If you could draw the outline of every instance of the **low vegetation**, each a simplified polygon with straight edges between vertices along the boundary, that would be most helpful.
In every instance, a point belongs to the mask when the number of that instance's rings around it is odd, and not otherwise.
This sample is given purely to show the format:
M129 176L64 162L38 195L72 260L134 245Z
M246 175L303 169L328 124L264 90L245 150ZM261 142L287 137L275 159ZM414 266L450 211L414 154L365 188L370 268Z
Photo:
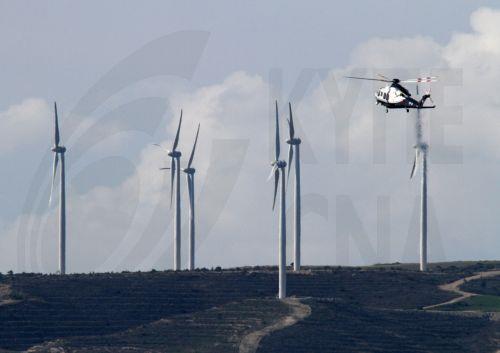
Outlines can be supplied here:
M31 348L32 352L44 352L57 347L64 347L73 352L119 352L123 351L156 352L238 352L238 343L243 335L263 327L286 315L287 309L275 296L277 289L277 269L269 267L224 270L185 272L159 271L58 276L34 274L9 274L0 277L0 285L17 298L11 305L0 305L0 350L19 351ZM263 338L261 352L275 352L281 341L290 342L288 353L301 352L324 352L316 347L340 347L335 352L406 352L394 347L410 347L405 351L452 352L486 352L494 333L500 331L488 318L464 318L451 314L428 313L420 310L423 306L443 302L454 298L455 294L438 290L436 286L464 277L479 268L494 266L500 267L498 263L441 264L425 274L416 271L412 265L392 264L366 268L326 267L314 267L288 276L288 293L306 299L312 310L311 316L304 321ZM304 342L311 341L310 351L298 343L297 349L291 349L291 343L300 338ZM484 350L478 350L479 341L483 343ZM433 341L438 344L436 350L432 346ZM294 332L303 332L296 338ZM456 350L459 345L466 348Z
M293 326L278 332L263 339L259 353L271 353L288 352L299 353L322 352L340 352L344 353L367 352L427 352L444 353L471 352L480 353L495 352L497 345L494 338L498 328L495 324L486 318L479 317L459 317L455 315L446 315L414 310L391 310L371 308L349 304L342 301L330 300L310 299L307 303L311 304L312 312L311 316Z
M471 297L459 302L442 307L443 310L462 311L470 311L493 312L500 312L500 297L496 296L486 295L479 295Z
M465 282L460 288L462 290L470 293L479 294L461 301L442 307L443 310L466 311L493 312L500 312L500 276L489 277Z
M500 297L500 276L484 278L472 281L469 281L462 285L461 288L463 290L474 293L487 295L498 296Z
M287 306L275 299L250 299L235 303L231 303L190 314L176 315L168 319L159 320L149 324L143 325L118 333L100 336L81 337L58 340L32 349L30 353L40 353L62 348L73 353L113 351L111 352L129 351L124 347L134 347L134 352L181 352L214 353L231 353L238 352L239 344L242 338L247 332L260 329L271 324L278 318L288 314L289 310Z

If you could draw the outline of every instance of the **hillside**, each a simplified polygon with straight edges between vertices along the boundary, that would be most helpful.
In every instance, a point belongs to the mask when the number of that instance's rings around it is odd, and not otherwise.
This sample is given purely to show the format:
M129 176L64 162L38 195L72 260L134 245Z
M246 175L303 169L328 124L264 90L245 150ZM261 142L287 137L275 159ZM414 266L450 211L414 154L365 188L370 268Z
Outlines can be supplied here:
M117 352L126 351L171 352L238 352L241 340L248 334L264 328L290 314L291 307L275 299L277 288L276 268L241 268L221 271L117 273L58 276L54 275L20 274L0 276L0 350L21 351L45 352L58 346L73 352ZM462 347L461 352L494 352L498 323L481 316L458 316L454 313L430 313L420 310L424 306L444 302L453 298L454 294L438 290L438 285L456 280L479 270L500 267L500 263L439 264L432 267L430 273L420 273L411 265L382 265L364 268L324 267L309 268L298 274L292 273L288 276L288 294L302 298L303 303L311 308L311 314L296 324L273 332L263 338L258 352L279 352L283 343L287 345L286 352L328 352L335 347L335 352L416 352L457 352L457 347Z

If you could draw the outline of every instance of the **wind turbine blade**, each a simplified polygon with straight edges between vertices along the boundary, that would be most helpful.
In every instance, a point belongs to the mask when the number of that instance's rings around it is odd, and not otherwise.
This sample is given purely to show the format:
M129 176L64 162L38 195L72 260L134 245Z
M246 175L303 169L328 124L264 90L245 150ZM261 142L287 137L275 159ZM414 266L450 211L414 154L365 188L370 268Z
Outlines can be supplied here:
M276 117L275 121L276 125L275 147L275 159L276 161L279 160L280 152L280 148L279 129L278 110L278 104L276 99L275 103Z
M274 176L275 176L274 190L273 205L272 209L274 210L275 206L276 199L278 187L280 175L280 172L278 168L275 168Z
M416 172L417 168L418 151L416 148L415 153L415 154L413 166L411 172L410 179L412 179Z
M293 159L293 145L290 144L289 146L288 157L288 167L287 184L290 176L291 167Z
M170 197L170 206L172 206L173 196L174 183L175 171L176 168L175 163L175 159L173 158L171 158L171 168L170 166L171 174L171 187L170 192L171 190Z
M193 178L191 174L188 174L188 194L191 208L195 207L194 206L194 200L193 189L193 185L194 183Z
M55 125L54 136L55 146L59 146L60 138L59 128L58 121L58 117L57 106L56 102L54 102L55 120Z
M176 148L178 144L180 131L181 127L182 119L183 112L181 108L181 111L179 123L175 138L172 151L176 150Z
M292 111L291 104L289 101L289 117L290 115L289 122L289 131L290 139L293 139L294 137L295 132L294 127Z
M49 199L49 205L51 205L52 201L52 197L55 181L57 169L58 161L58 155L56 152L54 156L53 170L52 181L51 185L51 189Z
M198 126L196 134L195 140L191 154L189 160L187 168L190 168L193 160L196 147L199 133L200 128L200 124L198 124Z
M272 178L274 174L276 169L277 169L277 167L275 164L272 168L271 172L268 178L267 177L267 181L271 180L271 178Z
M164 168L159 168L159 170L170 170L170 167L162 167Z

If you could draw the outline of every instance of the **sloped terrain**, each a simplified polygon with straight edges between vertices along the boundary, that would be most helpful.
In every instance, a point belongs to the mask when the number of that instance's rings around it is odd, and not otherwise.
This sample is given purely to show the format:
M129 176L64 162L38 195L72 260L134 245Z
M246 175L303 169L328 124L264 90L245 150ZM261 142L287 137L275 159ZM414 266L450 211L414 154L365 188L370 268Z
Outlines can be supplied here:
M418 352L454 353L461 352L494 352L499 345L493 340L499 326L485 318L465 317L412 310L390 310L361 307L339 301L309 299L307 302L313 310L311 316L293 326L275 333L262 340L258 353L276 353L287 352L291 353L330 352L350 353L359 352L401 353Z
M450 304L441 306L442 310L461 311L468 311L487 312L492 314L493 318L500 320L500 270L494 271L482 272L477 275L465 279L459 282L460 286L454 291L462 295L461 300L455 300Z
M500 276L484 278L464 283L461 287L462 290L469 292L486 295L500 296Z
M130 352L132 346L134 352L190 352L223 353L238 352L241 339L250 330L258 330L270 325L280 317L289 314L289 309L285 304L275 299L249 299L216 307L191 314L175 315L169 319L164 319L117 333L108 335L81 337L59 340L37 347L32 348L30 352L35 353L48 352L55 349L62 349L76 353L121 352Z
M277 288L277 268L243 268L219 271L123 273L57 276L34 274L1 275L0 280L5 292L15 296L8 305L0 305L0 349L19 351L38 345L38 352L55 346L72 347L69 351L90 352L148 351L169 352L238 352L237 342L244 336L286 315L288 309L275 299ZM344 337L348 342L349 335L369 346L373 340L380 339L372 352L384 351L402 342L392 339L412 332L407 342L422 342L424 348L433 341L427 339L426 320L433 322L435 335L447 338L450 349L464 343L472 353L475 342L489 339L494 329L490 320L478 318L462 319L452 314L439 317L417 310L427 305L447 301L455 296L437 289L437 285L458 279L480 265L473 264L465 266L442 267L423 274L408 266L387 266L368 268L312 268L288 275L288 294L307 299L312 309L312 315L303 322L269 335L262 342L264 351L276 351L275 340L305 324L306 339L322 342L329 348L326 336ZM323 320L328 321L326 332L307 329L320 325ZM370 325L375 325L380 334L368 335ZM357 337L355 330L358 325L364 326ZM464 336L466 329L475 334ZM311 350L307 353L329 351ZM297 352L304 352L299 344Z
M0 348L23 350L37 343L62 337L93 335L103 335L128 329L175 315L200 311L218 305L253 297L272 297L273 287L264 281L259 281L249 286L243 286L245 277L223 272L191 273L157 272L155 273L141 273L53 276L39 275L18 275L7 278L4 282L15 291L23 294L27 299L17 304L0 307Z

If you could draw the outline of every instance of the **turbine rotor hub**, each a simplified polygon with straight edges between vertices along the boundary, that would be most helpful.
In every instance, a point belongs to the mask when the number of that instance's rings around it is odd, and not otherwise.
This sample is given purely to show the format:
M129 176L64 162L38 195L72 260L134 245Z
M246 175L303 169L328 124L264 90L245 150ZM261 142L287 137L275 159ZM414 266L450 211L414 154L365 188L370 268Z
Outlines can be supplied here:
M292 138L294 139L290 139L286 140L286 143L292 145L299 145L301 143L301 139L299 138Z
M428 144L427 144L424 142L417 144L414 146L414 148L422 150L422 151L426 151L428 148Z
M194 175L193 174L195 173L196 169L194 168L184 168L183 171L184 172L188 174Z
M66 152L66 148L63 146L56 146L51 149L51 150L56 153L62 153Z
M286 161L282 160L279 160L274 163L278 168L285 168L287 164Z
M168 152L168 156L175 158L180 158L182 154L181 153L180 151L177 151L173 150L175 151L170 151Z

